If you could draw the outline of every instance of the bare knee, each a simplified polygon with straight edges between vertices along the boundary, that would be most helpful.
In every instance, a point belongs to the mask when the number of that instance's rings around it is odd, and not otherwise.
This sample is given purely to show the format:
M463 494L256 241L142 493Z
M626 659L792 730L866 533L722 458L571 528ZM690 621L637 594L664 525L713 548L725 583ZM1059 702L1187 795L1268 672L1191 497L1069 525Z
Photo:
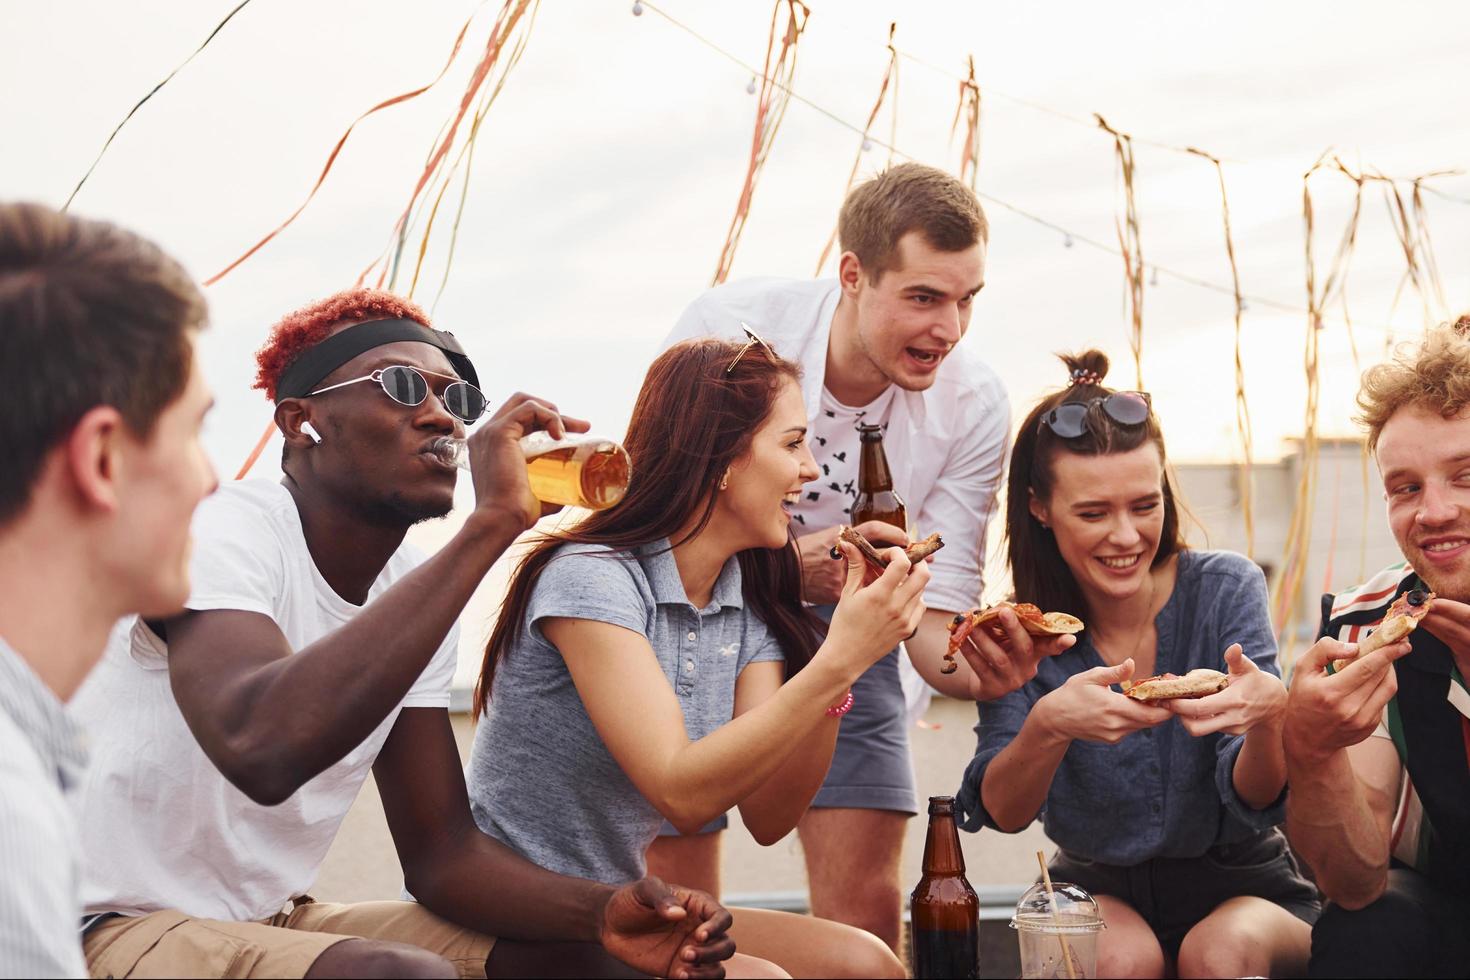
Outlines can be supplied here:
M1165 962L1163 954L1157 943L1124 942L1100 943L1098 954L1098 976L1135 978L1161 978L1165 976Z
M730 980L780 980L790 980L791 975L771 961L752 956L736 953L726 964L726 977Z
M318 957L306 974L306 978L321 977L382 978L458 978L458 972L447 960L426 950L405 944L363 939L350 939L335 944Z
M902 963L887 944L881 938L869 932L852 930L844 938L839 955L826 965L822 975L834 978L881 978L885 980L903 980L908 975Z
M830 892L820 901L813 895L813 915L850 925L870 933L894 950L899 943L902 903L902 893L894 883L870 878L847 890Z
M849 962L849 972L845 976L877 978L881 980L905 980L907 972L903 964L888 945L874 935L871 943L865 944L861 950L853 949L853 957Z
M1217 935L1214 941L1191 941L1189 936L1181 946L1178 961L1178 975L1183 978L1233 977L1263 975L1269 967L1269 959L1251 955L1249 951L1233 943L1220 942Z

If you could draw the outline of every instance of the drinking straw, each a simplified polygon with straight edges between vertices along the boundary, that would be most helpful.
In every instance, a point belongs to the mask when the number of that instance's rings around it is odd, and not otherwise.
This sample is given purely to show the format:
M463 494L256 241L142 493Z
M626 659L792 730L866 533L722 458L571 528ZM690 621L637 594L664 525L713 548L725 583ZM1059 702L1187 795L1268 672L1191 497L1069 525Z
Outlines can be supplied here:
M1069 978L1076 980L1079 976L1077 960L1066 939L1065 935L1061 932L1062 925L1059 915L1055 893L1043 852L1039 850L1035 853L1041 870L1043 880L1048 896L1053 920L1059 930L1057 934L1060 944L1064 964Z

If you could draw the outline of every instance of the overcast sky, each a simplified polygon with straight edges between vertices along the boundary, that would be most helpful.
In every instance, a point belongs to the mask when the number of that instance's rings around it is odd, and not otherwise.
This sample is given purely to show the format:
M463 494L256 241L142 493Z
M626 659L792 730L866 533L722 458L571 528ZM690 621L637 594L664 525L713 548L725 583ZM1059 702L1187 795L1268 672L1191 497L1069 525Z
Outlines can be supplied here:
M1111 140L1099 131L1010 101L1024 98L1084 119L1094 110L1144 139L1200 146L1225 158L1243 279L1248 292L1302 303L1301 173L1330 145L1349 162L1401 176L1470 165L1470 92L1461 70L1470 9L1457 3L1388 9L1379 4L980 4L936 1L816 3L799 50L796 90L842 118L861 123L877 91L888 21L898 17L898 46L921 60L900 65L897 146L913 158L953 168L959 156L948 135L957 95L954 73L973 52L986 94L981 191L1109 243L1118 202ZM565 0L542 5L525 57L484 124L453 272L435 317L476 353L492 399L519 388L544 394L620 433L644 368L681 308L709 282L740 186L755 105L747 73L650 11L634 18L630 3ZM111 217L158 239L202 278L216 271L298 205L345 124L371 104L433 78L473 3L253 2L126 127L73 207L80 213ZM382 247L437 131L457 99L497 6L483 6L458 64L429 96L372 117L353 135L322 192L294 227L209 292L215 324L204 349L219 402L208 441L222 468L234 468L269 417L265 402L249 389L250 357L271 321L294 306L348 284ZM7 56L0 64L0 194L60 204L122 113L207 35L234 0L0 4ZM1019 412L1062 376L1049 352L1097 343L1115 355L1115 383L1130 383L1120 261L994 206L989 278L968 337L1003 374ZM1232 445L1231 299L1163 276L1145 299L1145 376L1178 458L1230 458ZM792 104L761 182L733 275L810 275L832 221L859 137L803 104ZM1137 182L1144 254L1148 262L1228 284L1214 172L1201 159L1139 145ZM1270 458L1301 425L1304 316L1253 306L1245 321L1247 374L1260 454ZM1386 324L1417 331L1423 316L1412 292L1388 315L1404 264L1378 189L1371 189L1348 291L1365 357L1382 352ZM750 63L763 57L768 4L666 0L662 8ZM1429 197L1431 227L1452 310L1470 302L1470 206ZM1346 432L1355 378L1344 329L1335 321L1324 338L1324 427ZM1326 176L1317 185L1322 255L1330 254L1346 216L1349 182ZM417 297L432 301L445 253L436 240ZM1433 185L1470 200L1470 180L1456 176ZM878 146L864 156L865 173L883 166L889 154Z

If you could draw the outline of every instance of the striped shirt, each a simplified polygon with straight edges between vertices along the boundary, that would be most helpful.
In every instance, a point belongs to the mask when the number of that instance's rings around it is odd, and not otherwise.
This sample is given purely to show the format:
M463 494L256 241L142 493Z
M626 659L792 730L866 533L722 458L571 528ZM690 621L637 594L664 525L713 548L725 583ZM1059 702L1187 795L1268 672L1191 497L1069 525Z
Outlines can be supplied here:
M79 730L66 715L62 704L13 649L0 639L0 977L81 977L86 975L77 926L80 916L79 846L74 819L64 795L77 784L86 759Z
M1448 647L1426 629L1411 633L1411 652L1396 664L1398 692L1388 703L1374 736L1392 741L1403 768L1392 834L1392 855L1411 868L1458 883L1470 869L1470 847L1463 843L1470 821L1470 719L1470 690ZM1388 567L1355 589L1322 598L1323 620L1318 634L1345 642L1359 642L1381 623L1391 603L1407 590L1428 587L1406 562Z

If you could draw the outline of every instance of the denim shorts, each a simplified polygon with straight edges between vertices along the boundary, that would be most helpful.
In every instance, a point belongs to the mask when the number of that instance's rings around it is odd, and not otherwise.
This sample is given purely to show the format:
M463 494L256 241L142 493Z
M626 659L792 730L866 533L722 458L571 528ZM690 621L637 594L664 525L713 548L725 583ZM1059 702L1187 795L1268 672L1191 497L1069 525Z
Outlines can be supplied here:
M918 814L916 783L910 754L906 704L899 673L899 658L905 654L897 647L872 666L852 686L854 705L842 721L827 778L811 803L811 808L851 808L896 811L909 815ZM699 834L725 829L729 819L722 815L700 830ZM811 610L829 622L835 606L815 606ZM665 821L659 836L678 836L678 831Z
M1175 959L1188 931L1225 901L1238 896L1258 896L1281 906L1310 925L1314 923L1322 910L1316 887L1304 878L1283 834L1275 828L1238 842L1215 845L1199 858L1155 858L1130 867L1096 862L1060 849L1048 866L1053 881L1067 881L1081 886L1094 895L1107 895L1126 902L1151 926L1166 954Z

